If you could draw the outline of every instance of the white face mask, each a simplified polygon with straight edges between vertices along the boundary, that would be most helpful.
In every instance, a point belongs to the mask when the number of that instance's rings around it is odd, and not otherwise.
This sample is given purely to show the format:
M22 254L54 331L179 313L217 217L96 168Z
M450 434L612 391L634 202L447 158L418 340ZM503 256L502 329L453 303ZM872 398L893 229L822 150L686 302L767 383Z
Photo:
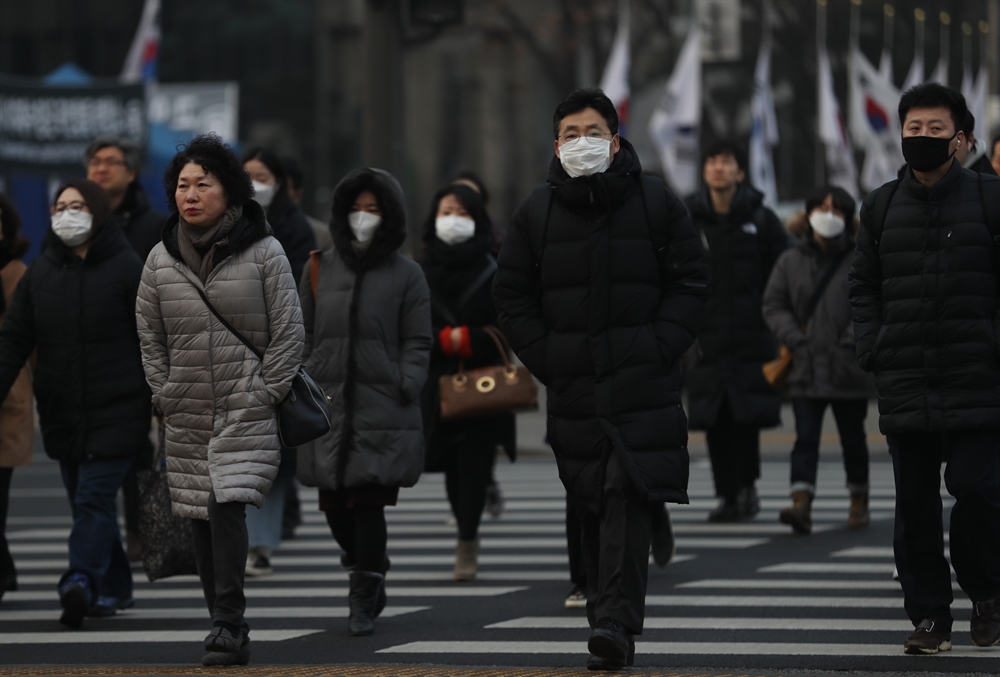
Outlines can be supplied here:
M365 211L359 211L348 214L348 218L349 224L354 235L358 241L363 243L371 240L382 221L382 217Z
M273 200L277 188L277 184L266 184L255 181L252 181L252 185L254 189L254 198L263 208L267 209Z
M564 143L559 149L560 162L567 173L572 177L585 176L606 171L611 164L611 140L583 136Z
M66 209L51 216L52 230L66 246L73 247L83 244L90 236L92 228L93 218L92 213Z
M831 239L839 236L845 231L845 220L831 212L814 211L809 218L809 222L815 232L826 239Z
M456 215L436 217L435 228L437 237L447 244L452 245L461 243L469 240L475 235L475 223L473 219Z

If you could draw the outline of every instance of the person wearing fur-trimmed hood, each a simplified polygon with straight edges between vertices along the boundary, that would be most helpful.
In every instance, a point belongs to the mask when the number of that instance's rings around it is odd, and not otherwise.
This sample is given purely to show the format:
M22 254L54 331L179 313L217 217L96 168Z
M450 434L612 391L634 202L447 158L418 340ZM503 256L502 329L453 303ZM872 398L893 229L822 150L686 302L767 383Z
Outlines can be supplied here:
M399 252L407 235L403 192L395 178L383 170L363 168L348 174L335 189L330 226L334 249L315 253L299 284L306 334L306 366L331 399L334 422L330 433L298 449L297 478L305 485L319 487L319 506L344 554L341 561L350 571L350 634L367 636L374 631L374 620L385 606L384 576L387 570L385 506L396 504L399 488L415 485L424 465L424 443L419 396L427 376L431 345L430 294L420 266Z

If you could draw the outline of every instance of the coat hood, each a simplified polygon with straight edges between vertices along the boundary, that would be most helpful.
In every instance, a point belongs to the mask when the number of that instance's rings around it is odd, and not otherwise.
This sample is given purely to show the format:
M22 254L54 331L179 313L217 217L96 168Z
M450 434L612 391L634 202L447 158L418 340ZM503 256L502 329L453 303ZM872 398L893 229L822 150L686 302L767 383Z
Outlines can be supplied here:
M729 213L725 215L715 214L708 188L706 187L688 198L686 202L692 217L701 220L710 220L719 218L743 221L749 219L752 215L763 203L763 194L752 186L745 180L738 185Z
M352 270L370 269L387 259L401 247L407 236L406 214L402 187L396 178L384 170L372 168L358 168L343 178L334 191L330 229L336 252ZM382 214L382 221L375 233L367 251L359 258L352 245L355 240L348 221L348 215L355 199L363 190L370 190L375 195Z
M217 265L233 254L243 251L259 240L273 234L265 216L263 209L256 201L250 200L243 207L243 214L228 235L228 243L217 251L215 259ZM167 219L161 231L162 241L167 251L176 259L183 260L178 243L178 236L179 214L174 212Z

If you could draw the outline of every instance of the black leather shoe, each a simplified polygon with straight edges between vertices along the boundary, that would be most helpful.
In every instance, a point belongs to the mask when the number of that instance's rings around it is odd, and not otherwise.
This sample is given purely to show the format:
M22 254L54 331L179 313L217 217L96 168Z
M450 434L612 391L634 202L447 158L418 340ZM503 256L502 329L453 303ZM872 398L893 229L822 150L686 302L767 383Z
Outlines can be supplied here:
M713 523L734 522L739 521L739 511L735 499L721 498L718 506L709 513L708 517L708 521Z
M628 645L628 654L624 663L594 655L589 658L587 664L587 669L595 671L615 671L620 670L626 667L632 667L634 664L635 645L634 640L630 635Z
M243 646L243 634L242 630L238 631L235 635L228 629L224 627L214 627L207 636L204 642L205 649L210 652L235 653Z
M974 644L981 647L988 647L1000 644L1000 596L991 600L974 603L970 626L971 626L971 637Z
M238 651L234 652L209 652L202 658L202 666L217 666L248 665L250 657L249 638L244 636L242 645Z
M760 510L760 505L758 493L754 485L748 487L744 487L738 494L736 499L738 514L739 518L751 518L757 515Z
M619 664L623 665L628 661L631 636L624 626L616 620L609 617L605 617L599 620L591 634L588 643L588 649L592 655L607 664Z
M380 573L354 570L350 576L349 603L349 634L353 636L362 636L371 635L374 630L375 611L379 594L384 585L384 576Z
M917 625L915 630L907 639L904 644L904 652L912 655L935 654L941 651L947 651L952 648L951 633L937 627L936 623L929 619L924 619Z

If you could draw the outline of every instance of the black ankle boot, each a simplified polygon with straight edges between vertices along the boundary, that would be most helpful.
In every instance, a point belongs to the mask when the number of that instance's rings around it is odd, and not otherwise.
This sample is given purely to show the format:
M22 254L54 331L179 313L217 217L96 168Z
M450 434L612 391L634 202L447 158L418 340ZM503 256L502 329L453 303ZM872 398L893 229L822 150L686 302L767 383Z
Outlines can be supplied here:
M372 635L374 628L375 610L380 590L384 582L384 575L376 572L358 571L352 571L350 577L349 606L350 610L349 625L349 635L356 636Z
M374 617L376 618L381 614L385 607L387 602L387 598L385 590L385 576L390 568L391 563L387 555L384 560L382 569L383 579L379 589L379 591L374 610Z

